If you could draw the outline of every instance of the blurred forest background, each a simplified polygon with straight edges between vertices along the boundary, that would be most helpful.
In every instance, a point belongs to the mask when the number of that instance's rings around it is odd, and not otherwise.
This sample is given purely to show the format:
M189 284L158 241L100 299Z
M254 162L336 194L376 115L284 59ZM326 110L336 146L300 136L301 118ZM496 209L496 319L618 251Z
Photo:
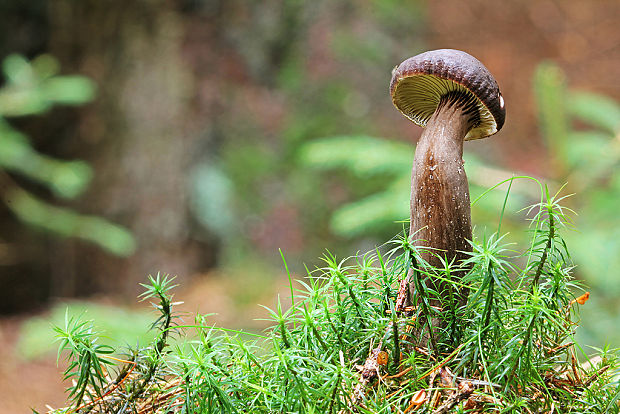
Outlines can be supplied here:
M405 58L429 49L452 48L464 50L481 60L496 77L506 101L508 121L499 135L466 144L466 165L473 197L514 174L540 177L554 192L567 182L563 194L576 193L564 202L577 212L574 231L565 233L576 266L575 275L586 282L593 295L583 309L579 339L589 346L620 345L620 173L620 32L617 26L620 4L617 0L569 0L443 1L353 0L331 1L272 0L257 2L238 0L28 0L1 0L0 5L0 279L0 412L21 412L28 407L63 403L60 369L55 368L50 321L61 323L68 301L74 310L89 309L89 315L110 323L102 329L113 340L135 343L136 326L148 327L149 314L134 305L140 282L159 271L177 275L185 311L218 312L217 323L260 329L258 303L272 304L285 276L279 249L297 278L316 265L325 249L341 257L373 249L401 231L408 207L408 183L415 142L421 131L393 109L388 92L391 69ZM538 187L524 179L513 184L502 229L510 242L525 243L527 222L522 208L537 201ZM478 235L496 231L506 186L502 186L475 204L472 218Z

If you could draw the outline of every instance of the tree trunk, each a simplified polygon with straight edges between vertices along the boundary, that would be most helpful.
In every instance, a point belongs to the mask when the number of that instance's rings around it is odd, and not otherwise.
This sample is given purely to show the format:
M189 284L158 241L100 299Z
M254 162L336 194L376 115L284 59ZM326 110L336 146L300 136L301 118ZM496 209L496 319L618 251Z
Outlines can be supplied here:
M188 169L197 155L199 134L189 122L192 102L192 75L182 58L184 36L181 18L169 2L130 1L58 0L51 4L52 34L51 53L68 62L80 62L79 71L93 78L99 85L98 100L82 119L81 136L89 139L86 159L94 165L95 178L79 210L103 216L128 227L137 240L137 252L126 259L110 259L109 255L91 247L67 241L61 249L75 249L76 291L61 294L81 294L104 289L134 294L147 275L160 271L188 277L199 268L214 264L215 248L192 242L186 178Z

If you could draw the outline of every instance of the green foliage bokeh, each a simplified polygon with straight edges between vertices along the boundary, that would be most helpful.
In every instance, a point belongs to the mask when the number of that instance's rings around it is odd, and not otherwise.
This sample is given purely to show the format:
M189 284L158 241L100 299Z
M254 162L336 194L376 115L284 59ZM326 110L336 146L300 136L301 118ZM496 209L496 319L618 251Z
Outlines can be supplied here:
M9 55L2 63L2 70L5 80L0 92L0 177L4 185L0 196L9 210L24 224L63 237L73 237L90 242L111 253L120 256L129 256L135 249L135 240L128 230L101 217L83 215L67 207L57 206L35 195L12 179L12 175L17 175L48 189L54 197L64 200L75 199L87 189L93 174L92 168L86 162L77 160L67 161L57 159L36 150L26 135L17 130L8 122L7 118L39 115L47 112L55 105L80 106L94 99L96 88L93 82L85 77L59 75L59 64L52 56L42 55L30 62L20 55Z

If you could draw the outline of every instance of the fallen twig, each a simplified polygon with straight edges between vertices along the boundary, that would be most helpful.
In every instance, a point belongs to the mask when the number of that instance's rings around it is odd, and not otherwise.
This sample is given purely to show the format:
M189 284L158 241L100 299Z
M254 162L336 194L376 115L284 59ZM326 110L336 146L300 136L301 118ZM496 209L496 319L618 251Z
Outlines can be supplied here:
M435 410L432 414L442 414L446 413L450 410L461 401L466 399L470 397L473 392L474 388L470 381L465 381L458 384L457 390L454 390L444 403Z
M583 384L584 387L588 387L591 383L610 368L610 365L606 365L608 366L603 367L589 377Z

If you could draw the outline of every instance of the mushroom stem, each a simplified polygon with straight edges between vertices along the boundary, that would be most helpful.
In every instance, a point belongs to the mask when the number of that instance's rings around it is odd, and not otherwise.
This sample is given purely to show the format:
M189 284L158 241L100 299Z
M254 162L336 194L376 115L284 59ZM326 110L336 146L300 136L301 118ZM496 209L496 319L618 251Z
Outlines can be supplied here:
M458 263L468 256L462 252L472 250L468 242L472 237L469 189L462 156L464 137L477 121L468 106L463 104L459 97L447 96L440 103L435 112L429 120L416 148L412 175L411 194L411 213L410 236L413 245L431 248L421 250L421 258L434 267L443 268L440 257L444 258L448 264L452 262ZM452 287L444 282L438 281L433 285L440 298L445 298L452 293ZM439 299L431 300L431 306L441 306ZM460 294L459 300L462 304L466 299L466 294ZM410 292L415 288L411 283ZM457 277L463 277L462 271Z

